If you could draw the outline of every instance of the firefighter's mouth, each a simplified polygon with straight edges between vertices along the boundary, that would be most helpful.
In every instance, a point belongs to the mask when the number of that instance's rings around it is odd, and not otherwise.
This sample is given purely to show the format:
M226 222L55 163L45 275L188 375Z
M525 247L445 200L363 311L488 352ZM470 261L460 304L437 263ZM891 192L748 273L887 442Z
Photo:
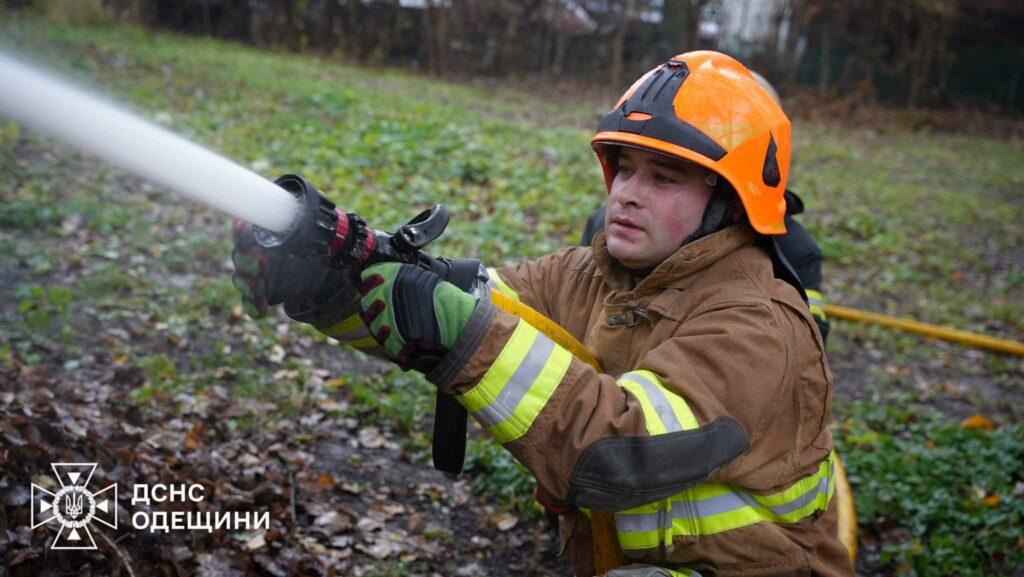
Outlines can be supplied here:
M616 216L611 220L612 227L625 231L644 231L643 227L637 222L629 218Z

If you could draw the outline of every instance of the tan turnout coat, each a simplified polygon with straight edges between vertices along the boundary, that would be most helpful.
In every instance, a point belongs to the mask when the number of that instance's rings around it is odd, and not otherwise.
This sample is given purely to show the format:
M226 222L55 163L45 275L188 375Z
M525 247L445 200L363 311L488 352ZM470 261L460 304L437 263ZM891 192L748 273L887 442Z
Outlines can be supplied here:
M806 304L793 287L774 277L771 260L747 224L737 225L686 245L644 277L637 276L610 259L603 232L594 239L593 247L571 247L533 261L498 268L496 284L565 328L599 359L601 373L575 358L551 356L541 364L553 383L534 382L515 407L496 390L478 395L481 389L516 379L526 370L508 364L519 319L489 305L479 307L460 341L466 348L465 358L430 375L444 391L459 395L469 409L536 476L541 503L570 510L561 517L562 543L578 576L594 574L588 517L578 508L582 471L595 459L591 446L613 447L653 437L655 415L628 384L628 373L653 381L680 411L692 413L697 428L713 437L721 424L732 427L730 447L744 437L747 446L720 466L712 464L704 481L744 496L774 495L825 469L833 444L829 429L833 383L818 331ZM829 496L823 505L794 522L761 521L725 530L689 530L680 504L669 501L658 511L681 518L658 546L626 550L635 561L712 576L813 575L853 575L847 555L836 534L836 499ZM664 467L634 473L645 475L715 459L702 453L714 444L701 442L683 446ZM602 509L619 512L615 503L600 500Z

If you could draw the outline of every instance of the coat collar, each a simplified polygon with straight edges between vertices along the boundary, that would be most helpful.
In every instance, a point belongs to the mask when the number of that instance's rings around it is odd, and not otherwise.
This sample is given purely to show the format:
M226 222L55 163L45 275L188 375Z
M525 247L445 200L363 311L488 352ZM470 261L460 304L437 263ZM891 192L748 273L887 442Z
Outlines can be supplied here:
M740 248L754 243L757 235L747 223L740 223L683 246L661 263L645 277L640 278L634 272L617 262L608 252L605 231L601 230L593 239L592 248L592 256L608 284L616 291L633 291L638 292L657 291L669 288L685 288L687 278Z

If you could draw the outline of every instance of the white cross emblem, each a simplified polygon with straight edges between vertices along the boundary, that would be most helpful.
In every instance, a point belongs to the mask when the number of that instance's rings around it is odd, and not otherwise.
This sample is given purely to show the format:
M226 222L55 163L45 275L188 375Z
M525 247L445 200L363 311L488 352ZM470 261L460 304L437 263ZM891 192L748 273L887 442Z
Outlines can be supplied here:
M51 467L61 488L55 493L33 483L31 487L31 521L33 529L55 519L60 525L60 529L51 546L52 549L76 549L93 550L97 548L89 528L90 522L95 521L117 530L117 484L112 484L95 493L89 490L88 486L97 463L52 463Z

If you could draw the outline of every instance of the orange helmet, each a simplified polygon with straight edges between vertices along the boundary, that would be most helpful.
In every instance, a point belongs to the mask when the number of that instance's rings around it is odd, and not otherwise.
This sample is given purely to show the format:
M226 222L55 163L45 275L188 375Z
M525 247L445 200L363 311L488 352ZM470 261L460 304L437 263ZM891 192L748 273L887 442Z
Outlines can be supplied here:
M678 55L644 75L631 86L601 121L591 143L601 163L609 191L616 172L616 157L607 149L608 145L633 146L665 154L698 164L725 178L735 189L754 229L763 234L785 234L784 216L786 207L784 195L790 158L790 122L780 107L746 67L727 55L711 51L695 51Z

